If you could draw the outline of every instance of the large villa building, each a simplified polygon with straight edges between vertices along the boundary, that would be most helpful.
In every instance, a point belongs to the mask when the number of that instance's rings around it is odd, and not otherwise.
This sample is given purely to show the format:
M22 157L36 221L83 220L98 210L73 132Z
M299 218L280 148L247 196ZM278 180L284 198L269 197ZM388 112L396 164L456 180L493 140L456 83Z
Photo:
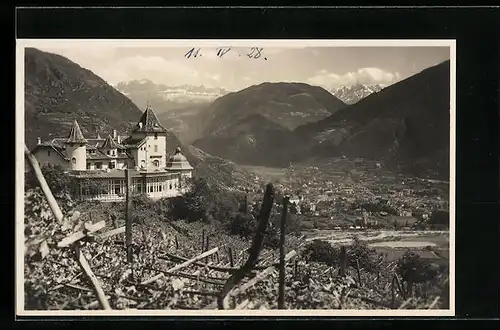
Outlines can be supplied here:
M84 138L79 125L75 119L67 138L55 138L48 141L42 142L40 138L33 152L41 166L49 164L61 166L67 170L68 174L80 179L79 196L80 200L88 200L115 201L123 199L125 195L125 169L129 169L131 180L131 190L135 193L145 193L152 198L174 197L184 193L186 189L184 179L192 177L193 168L189 163L179 148L167 158L167 143L166 136L167 130L162 126L153 110L148 106L129 137L118 136L115 129L112 136L91 138ZM92 193L82 183L85 179L100 180L107 189L102 189L97 193Z

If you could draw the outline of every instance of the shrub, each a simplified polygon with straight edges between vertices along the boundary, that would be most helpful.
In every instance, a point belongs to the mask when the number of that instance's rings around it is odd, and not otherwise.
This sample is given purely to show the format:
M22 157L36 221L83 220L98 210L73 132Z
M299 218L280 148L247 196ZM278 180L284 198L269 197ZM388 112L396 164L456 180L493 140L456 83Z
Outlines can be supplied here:
M227 228L230 234L237 235L243 237L247 237L255 233L256 227L256 220L253 216L242 213L238 213L233 217L230 220L227 225Z
M288 213L287 216L285 231L286 234L300 234L301 230L301 222L299 216L292 214ZM281 213L275 212L273 212L270 217L270 221L273 225L274 227L279 228L281 227L281 221L282 217Z
M263 246L268 248L275 249L279 247L280 240L280 236L277 228L271 223L269 223L268 228L267 226L266 232L264 237Z
M433 279L437 276L437 271L431 267L430 263L422 259L418 254L408 249L398 261L397 270L398 274L400 275L404 282L410 283L420 283L429 281Z
M314 241L306 245L304 251L304 255L309 259L307 260L318 262L325 263L329 265L333 265L338 263L339 257L339 251L326 241L320 240L314 240Z
M377 252L373 249L369 248L367 244L363 241L359 239L356 235L353 240L352 244L347 247L348 266L356 267L356 261L358 261L360 267L365 269L369 271L376 271L378 267L379 260Z
M55 165L48 164L40 168L46 181L54 196L58 195L62 193L74 193L74 179L69 176L65 174L63 168L59 165ZM40 186L33 170L31 168L25 175L25 190L27 190L38 187Z
M151 199L145 194L138 194L132 196L131 207L132 208L131 212L132 222L137 223L144 224L158 218L158 214L155 211L155 202Z
M188 181L189 189L187 193L171 200L169 213L173 218L180 219L185 219L189 222L199 221L206 222L210 222L215 219L221 223L225 223L234 217L237 212L239 204L237 197L233 194L215 185L211 185L204 178L196 178Z

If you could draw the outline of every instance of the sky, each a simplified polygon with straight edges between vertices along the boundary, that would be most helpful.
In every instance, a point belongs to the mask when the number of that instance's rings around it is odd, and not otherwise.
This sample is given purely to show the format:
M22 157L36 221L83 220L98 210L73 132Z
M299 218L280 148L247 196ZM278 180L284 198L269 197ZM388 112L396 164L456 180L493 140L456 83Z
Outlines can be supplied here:
M213 47L205 47L195 48L190 57L186 56L192 47L127 47L102 43L93 45L85 44L68 46L63 44L49 45L38 49L64 56L83 67L92 71L112 85L132 80L148 79L156 83L170 86L189 85L224 88L230 91L235 91L264 82L301 82L319 86L329 90L345 85L351 85L356 83L389 85L413 75L429 67L450 59L450 48L433 46L392 47L323 47L258 47L232 47L222 44L223 50L229 50L221 56L217 55L219 48ZM193 56L198 49L197 57Z

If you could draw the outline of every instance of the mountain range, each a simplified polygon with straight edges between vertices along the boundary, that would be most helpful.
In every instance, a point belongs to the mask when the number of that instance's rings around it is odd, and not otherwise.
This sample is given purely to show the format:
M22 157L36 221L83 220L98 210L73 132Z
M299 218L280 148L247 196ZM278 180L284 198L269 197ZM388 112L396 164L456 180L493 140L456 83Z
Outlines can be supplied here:
M387 87L381 86L357 85L329 92L323 88L302 83L263 83L234 92L197 86L168 87L143 80L118 84L118 90L90 71L61 56L27 48L25 58L25 135L28 146L33 147L38 136L44 139L67 134L73 119L77 119L85 135L90 136L109 134L113 128L123 135L135 124L142 113L137 104L149 103L169 132L167 145L169 154L181 143L177 137L178 132L182 132L185 145L193 143L183 151L191 162L203 172L203 164L212 164L204 172L213 174L235 162L248 165L285 166L291 162L307 162L341 156L379 160L391 168L419 175L430 172L434 175L447 178L449 174L450 74L450 62L446 61ZM176 106L157 109L166 102ZM198 95L197 101L185 101L193 95ZM168 97L162 96L162 91L168 91ZM201 157L191 155L193 150ZM154 104L155 99L164 103Z
M193 145L213 155L229 159L244 164L281 166L288 163L286 153L287 147L295 137L292 130L301 125L317 121L326 118L346 105L323 88L301 83L263 83L224 96L214 101L201 115L205 127L201 138L194 141Z
M118 83L115 88L134 102L140 106L144 106L148 103L153 107L158 109L157 112L162 113L168 111L172 108L177 108L181 105L193 103L193 104L210 102L228 93L225 89L217 87L213 88L202 85L196 86L190 85L168 86L164 84L157 84L148 79L141 79ZM171 107L166 106L171 104Z
M352 105L347 105L322 88L304 84L276 83L267 83L251 87L236 93L230 93L214 101L203 114L207 127L203 136L194 142L194 146L214 155L232 160L238 163L253 165L285 166L291 162L300 162L345 156L351 159L360 158L383 161L386 167L418 175L433 175L447 178L449 173L450 75L450 63L447 61L385 88L375 91Z
M52 137L65 136L69 131L73 120L77 119L83 132L86 137L111 134L113 129L117 130L119 134L125 134L136 124L143 112L129 99L92 72L84 68L62 56L41 51L34 48L25 48L25 140L28 147L34 147L39 136L44 140ZM172 153L181 143L173 133L168 132L167 139L167 152Z
M374 93L380 92L387 85L379 84L371 84L367 85L358 83L358 84L347 86L349 85L342 86L331 90L332 94L345 103L350 105L358 102L362 99Z
M197 86L188 85L170 86L163 84L157 84L148 79L142 79L119 83L114 87L140 107L144 107L148 104L154 109L158 117L164 126L176 134L183 143L189 144L200 136L200 130L198 116L214 100L229 93L229 91L219 87L212 88L201 85Z
M385 88L379 92L371 95L354 104L344 108L325 119L299 127L295 132L300 140L305 142L299 146L294 146L291 159L301 160L311 157L346 156L352 158L358 157L383 160L387 163L402 170L416 174L430 171L437 175L448 177L449 172L450 102L450 62L446 61L438 65L426 69L406 79Z

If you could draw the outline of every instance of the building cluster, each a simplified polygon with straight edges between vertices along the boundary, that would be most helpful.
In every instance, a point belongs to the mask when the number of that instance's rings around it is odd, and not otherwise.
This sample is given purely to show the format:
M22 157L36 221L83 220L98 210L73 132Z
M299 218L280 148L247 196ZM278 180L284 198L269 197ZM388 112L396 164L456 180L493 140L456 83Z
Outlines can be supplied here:
M94 138L85 138L76 119L66 138L55 138L43 142L39 137L37 145L32 152L41 165L59 165L70 175L78 179L80 183L85 180L98 180L102 189L96 193L90 190L85 185L80 184L79 195L80 200L94 199L92 200L112 201L124 199L126 187L125 169L129 170L131 181L131 190L135 193L145 193L152 198L174 197L184 193L186 188L185 179L192 177L193 168L178 147L172 155L167 156L167 130L163 127L152 109L148 106L129 136L118 136L115 129L112 134L103 139L98 135Z

